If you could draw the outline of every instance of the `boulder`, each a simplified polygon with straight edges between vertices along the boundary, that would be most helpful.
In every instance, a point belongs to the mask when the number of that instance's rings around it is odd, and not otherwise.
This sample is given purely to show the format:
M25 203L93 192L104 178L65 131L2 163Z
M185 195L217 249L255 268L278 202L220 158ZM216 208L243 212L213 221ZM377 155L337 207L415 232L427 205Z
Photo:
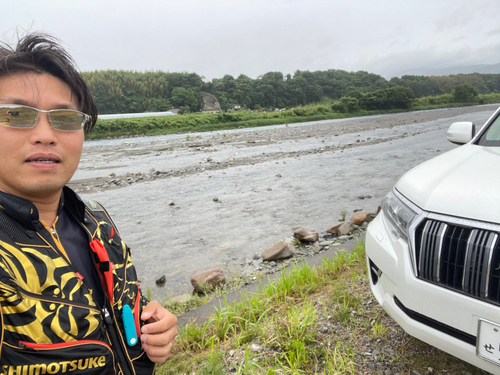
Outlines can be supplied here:
M264 251L261 255L264 261L269 261L286 258L293 256L295 253L293 249L293 246L290 240L284 239L281 241Z
M344 224L343 220L342 222L340 222L327 229L326 232L331 234L335 236L338 236L339 234L339 228Z
M194 275L191 278L191 283L194 288L196 292L205 292L210 290L221 284L225 283L226 279L223 270L219 268Z
M348 221L345 221L338 229L338 235L340 236L345 235L352 234L354 230L354 226L352 222Z
M294 238L304 242L314 242L318 241L319 237L319 234L315 232L308 231L304 228L300 228L294 231Z
M350 220L353 224L358 225L360 225L364 223L367 217L367 215L368 213L364 211L358 211L360 212L356 212L351 216Z

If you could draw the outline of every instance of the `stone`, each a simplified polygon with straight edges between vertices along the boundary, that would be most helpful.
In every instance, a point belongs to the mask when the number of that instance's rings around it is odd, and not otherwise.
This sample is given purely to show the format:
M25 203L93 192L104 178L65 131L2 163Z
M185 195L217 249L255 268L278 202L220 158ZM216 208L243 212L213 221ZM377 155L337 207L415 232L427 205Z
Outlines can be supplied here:
M348 221L345 221L338 229L338 233L340 236L345 235L352 234L354 230L354 226L352 222Z
M218 198L216 197L214 197L213 200L214 202L218 202Z
M165 203L170 206L172 206L176 204L172 201L170 200Z
M172 298L171 299L170 301L178 304L183 305L187 303L191 300L192 296L191 294L182 294L184 295L179 295Z
M156 285L159 286L163 286L165 284L166 280L166 276L164 275L163 275L155 281Z
M279 242L271 247L265 250L261 255L264 261L270 261L278 259L289 258L295 254L291 241L287 239L284 239Z
M339 234L339 229L344 223L345 222L340 222L336 224L327 229L326 232L331 234L335 236L338 236Z
M333 245L334 241L323 241L318 244L318 245L322 247L328 247L332 245Z
M367 213L367 216L365 220L366 223L373 221L377 215L376 213Z
M259 352L263 350L263 347L257 344L253 343L254 344L251 344L249 348L251 348L249 349L255 352Z
M355 213L351 216L350 221L355 225L360 225L364 223L366 219L368 213L363 211L360 211Z
M294 231L294 238L304 242L314 242L318 241L319 237L319 234L315 232L308 231L304 228L300 228Z
M224 273L222 269L218 268L213 270L206 271L192 276L190 280L192 285L197 292L205 292L214 288L219 285L225 283L226 279Z
M278 177L282 177L282 175L281 174L277 174L274 176Z

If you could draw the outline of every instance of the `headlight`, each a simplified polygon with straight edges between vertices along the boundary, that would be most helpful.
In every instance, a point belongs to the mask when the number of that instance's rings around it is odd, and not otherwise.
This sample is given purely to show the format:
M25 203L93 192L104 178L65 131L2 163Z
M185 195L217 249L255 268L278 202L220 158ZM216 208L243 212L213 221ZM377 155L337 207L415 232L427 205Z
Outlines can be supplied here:
M399 198L392 191L382 200L382 206L385 216L392 225L394 230L393 231L397 238L401 238L408 242L409 242L409 228L412 222L417 215L417 213L411 209Z

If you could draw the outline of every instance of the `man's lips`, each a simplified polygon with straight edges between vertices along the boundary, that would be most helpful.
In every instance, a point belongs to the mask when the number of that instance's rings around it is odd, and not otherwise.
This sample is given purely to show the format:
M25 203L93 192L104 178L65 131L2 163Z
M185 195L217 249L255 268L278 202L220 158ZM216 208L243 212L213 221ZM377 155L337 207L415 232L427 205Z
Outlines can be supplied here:
M26 160L27 163L38 163L51 164L60 163L60 158L55 155L49 154L36 154L28 157Z

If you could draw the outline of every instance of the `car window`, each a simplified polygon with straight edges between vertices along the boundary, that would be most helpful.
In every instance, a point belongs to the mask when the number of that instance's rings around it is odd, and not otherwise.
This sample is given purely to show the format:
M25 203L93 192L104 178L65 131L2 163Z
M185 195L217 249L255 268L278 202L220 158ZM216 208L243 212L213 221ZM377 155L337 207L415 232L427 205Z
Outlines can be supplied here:
M477 143L478 145L496 147L500 147L500 116L497 116L488 128L482 135L479 139Z

